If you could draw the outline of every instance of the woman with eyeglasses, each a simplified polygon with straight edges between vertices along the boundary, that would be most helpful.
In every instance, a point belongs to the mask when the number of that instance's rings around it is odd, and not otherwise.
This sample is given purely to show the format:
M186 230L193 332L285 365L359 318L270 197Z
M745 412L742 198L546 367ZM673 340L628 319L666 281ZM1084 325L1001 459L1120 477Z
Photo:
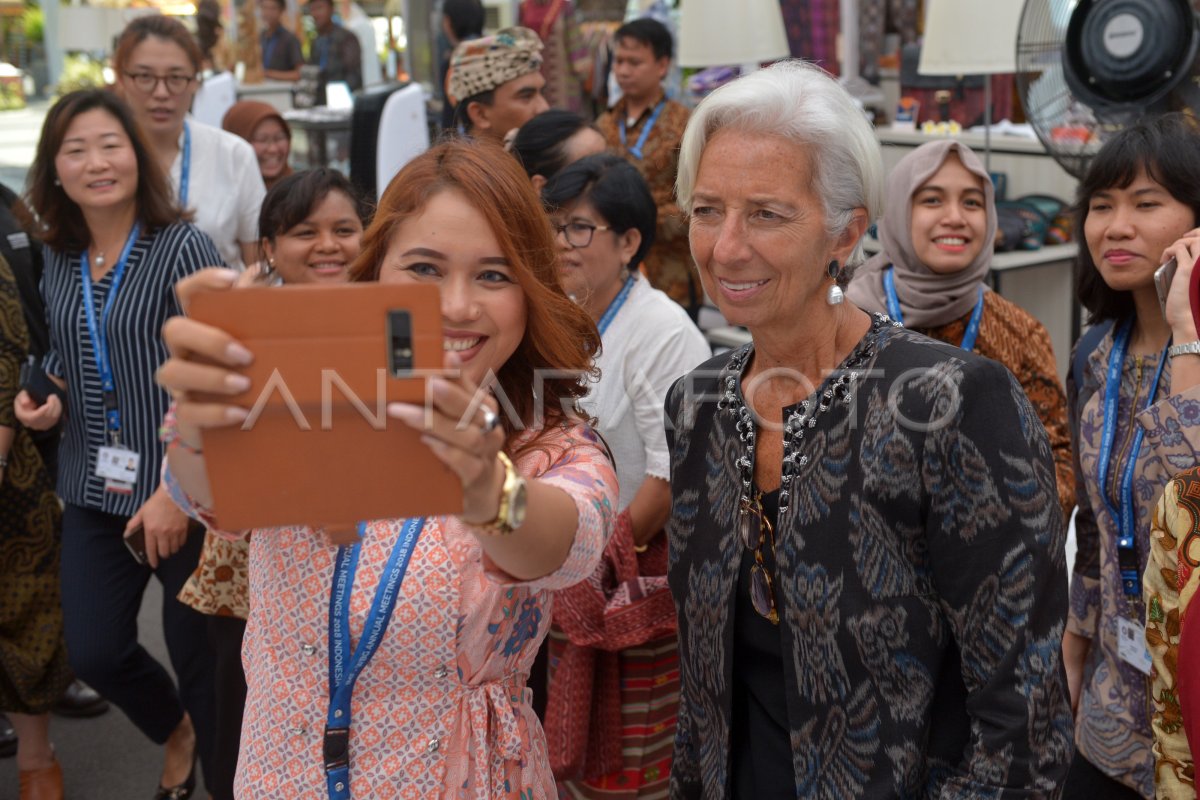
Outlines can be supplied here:
M542 197L558 235L560 277L567 293L586 310L601 332L602 350L595 363L601 374L581 403L612 450L620 488L617 523L600 566L589 580L557 594L550 640L548 702L545 720L553 765L563 797L600 799L619 786L627 799L654 797L667 790L679 689L674 607L666 581L667 545L663 530L670 512L669 460L663 422L663 402L671 383L710 357L712 349L681 307L647 281L637 270L654 241L657 206L638 169L616 155L601 154L585 157L556 172L543 189Z
M155 370L167 357L161 333L165 320L181 312L173 285L221 258L209 237L189 223L176 202L168 178L141 137L130 108L108 90L82 90L65 95L47 113L29 179L29 202L43 227L47 255L41 286L50 332L50 349L43 361L45 370L65 393L65 403L51 393L44 402L23 390L14 399L15 416L28 428L45 431L65 418L58 462L58 493L64 502L61 551L61 593L69 662L75 673L121 709L148 738L164 747L164 766L155 797L182 800L194 791L196 758L207 769L213 717L213 656L206 639L204 618L175 598L196 565L204 538L202 526L191 525L160 485L162 449L157 433L170 399L154 382ZM137 620L146 585L155 576L163 586L162 627L175 678L138 641ZM144 544L140 558L133 554L137 540L124 540L141 530Z
M699 103L682 138L677 195L690 220L690 243L704 287L730 322L748 327L753 342L709 361L673 386L666 402L672 482L669 579L678 610L681 694L671 796L756 798L1055 797L1072 752L1070 710L1059 648L1067 610L1063 519L1058 507L1053 457L1044 429L1013 375L998 363L922 336L843 301L848 269L862 261L861 238L882 207L884 188L879 143L853 99L825 72L804 62L781 62L722 86Z
M193 223L212 238L227 265L238 267L254 263L258 247L256 224L265 189L254 149L237 136L186 117L199 84L203 57L192 35L176 18L153 14L132 20L120 35L114 56L117 92L134 111L143 134L164 171L170 176L180 207L194 212Z

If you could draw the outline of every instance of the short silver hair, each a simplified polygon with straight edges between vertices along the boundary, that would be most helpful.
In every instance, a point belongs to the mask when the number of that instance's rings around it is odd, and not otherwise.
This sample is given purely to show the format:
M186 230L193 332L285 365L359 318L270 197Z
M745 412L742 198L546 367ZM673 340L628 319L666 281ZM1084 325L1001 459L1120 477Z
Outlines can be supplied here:
M728 127L746 133L776 135L811 149L815 188L824 205L827 231L832 238L840 235L851 222L853 209L865 208L869 225L884 212L884 178L880 149L872 127L854 100L835 80L817 66L798 60L786 60L752 73L719 88L703 100L690 117L681 144L676 187L679 207L690 214L700 160L707 143L718 131ZM847 266L856 267L864 258L860 241L847 261Z

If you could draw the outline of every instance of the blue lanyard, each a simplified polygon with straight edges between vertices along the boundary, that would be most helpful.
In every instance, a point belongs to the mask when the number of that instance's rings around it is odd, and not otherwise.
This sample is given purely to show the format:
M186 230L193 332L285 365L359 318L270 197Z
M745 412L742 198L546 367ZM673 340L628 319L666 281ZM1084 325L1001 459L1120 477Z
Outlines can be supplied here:
M330 44L329 40L330 34L325 34L319 38L317 44L319 55L319 68L322 73L326 71L329 55L329 50Z
M184 124L184 140L181 163L181 172L179 196L180 207L186 210L189 193L191 154L191 137L189 124L185 121Z
M600 334L603 336L629 295L637 279L637 275L630 275L625 282L617 296L609 304L598 323L597 327Z
M984 306L984 287L980 285L978 293L978 299L966 328L960 347L965 350L970 351L974 349L980 328ZM903 324L903 317L895 287L894 276L894 268L890 268L884 271L883 279L886 298L888 315L895 321Z
M1098 458L1098 484L1101 496L1109 512L1118 524L1118 561L1123 589L1126 596L1138 596L1142 595L1141 574L1135 542L1135 525L1132 483L1145 432L1134 418L1131 422L1135 432L1121 479L1119 500L1120 508L1114 508L1109 496L1108 479L1115 435L1123 365L1127 354L1133 323L1130 319L1115 333L1106 376L1103 431ZM1153 403L1168 356L1164 347L1143 411Z
M271 58L276 47L279 36L281 31L281 27L277 27L273 33L266 39L263 51L263 69L270 69Z
M362 637L351 653L349 598L367 525L364 521L358 524L359 540L352 547L339 546L331 590L329 618L329 679L330 701L323 743L323 753L329 800L350 800L349 763L349 735L351 720L351 698L356 680L375 653L385 633L394 609L401 585L425 519L409 518L404 524L383 573L364 626Z
M658 118L667 103L665 97L654 109L647 121L635 145L628 149L628 153L640 161L643 157L643 148ZM625 147L627 142L626 121L623 116L619 121L619 134L621 145Z
M118 444L121 425L114 378L107 346L107 322L119 290L130 253L140 234L140 222L135 222L130 232L119 259L113 268L113 279L98 322L97 320L90 269L90 256L88 250L83 251L80 262L83 301L87 325L101 382L107 429L114 445Z

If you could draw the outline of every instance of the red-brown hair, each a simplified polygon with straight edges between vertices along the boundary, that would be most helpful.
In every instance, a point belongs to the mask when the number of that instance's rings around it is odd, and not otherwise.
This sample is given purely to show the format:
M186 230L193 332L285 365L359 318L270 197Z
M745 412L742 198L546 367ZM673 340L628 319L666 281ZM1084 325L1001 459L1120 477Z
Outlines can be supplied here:
M534 422L535 402L541 400L546 426L565 421L568 409L587 391L586 378L594 373L593 357L601 343L595 324L582 308L567 297L558 280L558 256L553 233L534 188L516 161L495 143L454 138L411 160L393 179L382 196L374 220L365 233L360 254L351 268L352 281L377 281L384 257L398 225L422 211L434 196L444 190L459 190L487 221L525 297L527 310L525 332L515 352L497 372L500 389L526 426ZM534 399L535 375L544 370L570 373L572 377L544 377L544 396Z
M46 115L28 178L28 201L44 227L41 238L49 247L65 252L76 253L86 248L92 238L81 210L56 181L55 159L72 121L81 114L94 110L103 110L118 120L129 139L135 155L138 172L138 182L135 194L137 217L149 232L191 218L191 213L181 211L168 177L148 148L130 108L120 97L107 89L81 89L65 95L54 104Z
M138 45L151 36L176 43L184 50L197 73L201 72L203 55L195 39L183 24L177 19L160 14L151 14L135 18L127 25L119 37L113 59L114 69L118 76L123 75L134 50Z

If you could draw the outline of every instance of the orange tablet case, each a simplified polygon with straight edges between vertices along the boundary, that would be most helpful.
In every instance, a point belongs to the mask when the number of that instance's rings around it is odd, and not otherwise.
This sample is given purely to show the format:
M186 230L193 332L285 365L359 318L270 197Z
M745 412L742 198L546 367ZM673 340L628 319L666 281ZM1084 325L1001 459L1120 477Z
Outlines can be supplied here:
M249 391L225 400L252 410L245 426L205 430L202 441L217 522L225 531L299 524L340 528L362 520L461 512L461 482L420 440L421 433L385 415L386 402L425 404L427 377L443 367L443 342L439 295L435 286L393 286L372 283L322 287L308 286L243 289L199 294L192 300L188 316L227 331L255 355L254 362L241 370L253 382Z

